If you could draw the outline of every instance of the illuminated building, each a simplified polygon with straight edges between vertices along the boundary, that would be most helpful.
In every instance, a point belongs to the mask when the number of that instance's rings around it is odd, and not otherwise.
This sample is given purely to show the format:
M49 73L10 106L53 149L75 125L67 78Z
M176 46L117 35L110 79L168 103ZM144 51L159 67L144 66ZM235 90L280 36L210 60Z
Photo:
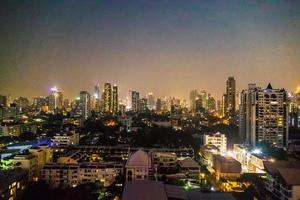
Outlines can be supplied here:
M112 96L112 113L117 114L118 112L119 107L118 103L119 105L118 92L118 87L117 85L113 85Z
M53 152L52 148L47 145L40 145L42 146L34 147L29 149L29 152L37 158L37 161L38 175L38 177L41 170L47 163L51 163L53 158Z
M216 111L216 102L213 96L212 97L210 93L208 96L208 110L209 112L213 112Z
M82 112L81 114L81 118L85 120L86 119L90 116L91 112L91 102L90 98L91 98L89 93L86 91L81 91L80 94L80 104L81 112Z
M200 98L202 98L202 107L206 110L208 110L208 95L206 91L204 89L202 92L201 90Z
M47 106L47 99L44 97L37 97L33 99L33 106L36 111L41 111L41 110L43 106Z
M28 170L28 176L29 180L35 180L38 176L38 162L37 157L30 153L22 153L24 154L19 154L15 155L12 159L13 162L15 167L20 167L23 169Z
M148 111L147 100L146 98L141 98L139 102L139 109L138 110L143 113L144 113Z
M78 145L79 143L79 133L71 132L63 132L59 133L56 133L53 139L53 142L58 146L63 146Z
M151 157L149 154L142 150L139 150L137 151L131 155L129 157L127 161L125 166L126 170L126 181L145 180L147 180L151 177L149 177L152 171L151 170L152 164ZM153 175L152 173L152 175L151 178Z
M28 179L28 174L26 170L20 169L14 169L12 170L6 170L0 171L0 199L7 200L12 200L21 199L23 193L27 185Z
M195 88L195 90L192 90L190 93L190 109L191 111L195 111L196 107L196 101L198 97L198 92Z
M156 105L155 104L155 98L153 93L152 92L148 92L150 93L146 94L147 104L149 110L155 110Z
M218 148L219 148L221 154L225 154L227 150L227 139L225 135L226 134L222 134L218 132L214 134L204 134L203 139L203 145L213 145Z
M197 97L195 103L195 107L194 111L197 112L203 112L204 110L203 106L202 105L202 98L200 97L201 98Z
M139 110L139 92L133 91L129 91L127 97L127 102L126 109L134 112L138 112Z
M64 164L54 163L45 165L41 172L41 180L45 181L53 187L66 186L70 187L74 187L81 184L90 183L95 183L100 182L105 187L109 186L115 182L115 178L121 173L123 167L121 164L113 163L100 163L90 163L68 164Z
M255 146L260 142L264 141L275 145L281 147L285 147L288 143L288 113L287 94L284 89L273 89L271 85L269 84L266 89L262 89L255 86L255 84L249 84L249 89L241 91L241 101L239 119L239 131L240 137L244 139L245 142L253 146Z
M173 172L171 171L177 168L177 157L175 153L159 152L155 152L152 154L153 164L157 166L157 169L159 173L164 173Z
M53 87L52 89L51 87L51 92L49 96L49 100L48 104L49 108L49 111L55 113L61 110L63 106L63 94L56 88L58 87Z
M220 180L221 178L231 180L235 180L241 176L241 172L242 170L241 165L238 161L233 158L229 157L225 157L220 155L214 155L213 158L213 167L215 170L216 180Z
M103 111L107 113L113 112L112 111L112 88L111 83L105 83L104 85L104 89L102 97L103 97Z
M159 97L156 102L156 110L157 112L161 112L161 100Z
M10 106L12 107L0 107L0 118L3 119L12 119L10 118L16 119L18 118L20 114L20 110L15 106Z
M19 97L15 99L14 102L18 108L22 110L28 107L29 105L29 100L27 98L23 97Z
M227 100L227 96L228 95L224 94L222 96L222 110L221 108L222 113L221 111L222 115L221 114L222 118L225 118L226 116L226 110Z
M94 88L95 105L95 107L96 111L100 111L100 107L101 95L100 86L98 82Z
M189 175L187 176L191 178L195 178L199 175L200 171L200 167L198 163L192 158L189 157L182 160L179 160L178 164L180 168L181 172L186 173Z
M234 124L236 108L236 83L234 77L229 77L226 83L226 95L225 106L226 110L225 112L225 116L229 121L230 124Z

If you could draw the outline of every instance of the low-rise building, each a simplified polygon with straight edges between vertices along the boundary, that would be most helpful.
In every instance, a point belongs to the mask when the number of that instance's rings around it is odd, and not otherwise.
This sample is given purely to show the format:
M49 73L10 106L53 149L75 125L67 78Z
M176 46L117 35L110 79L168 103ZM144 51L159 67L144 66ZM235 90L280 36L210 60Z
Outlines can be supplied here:
M265 167L267 174L267 179L265 183L265 187L269 192L269 196L271 199L288 200L296 200L300 199L300 163L298 162L284 161L278 161L274 162L264 162Z
M195 177L199 175L200 171L200 166L194 159L190 158L186 158L184 159L179 161L178 163L181 171L187 173L189 177Z
M22 153L24 154L19 154L15 155L12 159L14 166L15 167L19 167L23 169L28 170L28 176L29 180L36 180L38 177L38 162L37 157L30 153Z
M5 200L10 200L21 199L21 197L26 186L28 181L28 174L26 170L21 169L17 169L0 171L0 199Z
M63 146L78 145L79 143L79 133L71 132L63 132L61 133L56 133L56 134L53 139L53 142L58 146Z
M177 166L177 157L175 153L159 152L153 152L152 154L152 158L154 166L156 167L158 172L161 173L166 173L171 172L175 170Z
M215 170L215 171L216 180L220 180L218 179L222 178L229 180L234 180L241 176L240 175L242 170L241 165L238 161L231 157L227 157L219 155L214 155L213 162L213 167Z
M41 173L40 179L45 181L53 187L74 187L81 184L86 183L100 183L106 187L110 185L114 182L116 177L123 171L123 165L118 163L88 163L70 164L66 164L52 163L50 164L46 164L42 170Z
M203 137L203 145L213 145L219 148L221 154L225 154L227 150L227 139L225 135L226 134L222 134L219 132L212 134L205 134Z

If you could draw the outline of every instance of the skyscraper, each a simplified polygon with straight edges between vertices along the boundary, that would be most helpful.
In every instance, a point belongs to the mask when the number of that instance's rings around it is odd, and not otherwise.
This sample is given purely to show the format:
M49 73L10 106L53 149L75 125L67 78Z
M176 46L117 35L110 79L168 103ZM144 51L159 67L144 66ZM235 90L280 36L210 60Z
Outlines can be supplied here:
M191 111L195 111L196 107L196 100L198 96L198 92L195 88L195 90L192 90L190 93L190 109Z
M260 142L264 141L273 144L277 146L282 147L286 146L288 141L288 113L287 92L283 89L273 89L270 83L266 89L262 89L255 86L255 84L249 84L249 89L241 91L241 99L239 119L239 133L246 143L256 146Z
M112 113L116 114L117 112L118 114L118 107L119 109L118 102L118 87L117 85L113 85L112 98Z
M234 77L229 77L226 83L226 96L227 100L225 101L226 103L226 111L225 115L227 119L228 119L230 124L234 124L235 119L235 115L236 109L235 110L236 102L236 83Z
M53 87L52 89L51 87L51 92L49 96L49 111L52 112L56 113L57 112L62 109L63 105L63 94L56 88L58 87Z
M112 112L112 90L111 83L105 83L104 85L103 100L104 108L103 106L103 111L108 113L111 112Z
M161 112L161 109L162 103L160 98L157 98L156 105L156 112Z
M90 105L90 94L86 91L81 91L80 94L80 102L81 116L83 120L87 119L90 115L91 110Z
M138 112L139 110L139 92L133 91L129 91L127 97L126 109L134 112Z
M147 106L149 110L154 110L155 108L155 98L152 92L149 92L146 96L147 102Z
M99 83L97 83L94 88L94 93L95 103L95 107L96 111L99 111L100 109L101 93L100 95L100 87Z

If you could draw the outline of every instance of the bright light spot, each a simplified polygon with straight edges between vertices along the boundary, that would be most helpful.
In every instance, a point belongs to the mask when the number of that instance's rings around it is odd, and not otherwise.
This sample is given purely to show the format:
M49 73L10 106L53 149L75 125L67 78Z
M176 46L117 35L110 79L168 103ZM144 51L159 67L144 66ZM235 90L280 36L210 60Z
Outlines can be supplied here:
M231 151L227 151L226 155L227 153L227 156L232 157L234 157L234 153Z
M215 188L213 187L211 187L211 191L215 191Z
M261 149L253 149L251 153L256 154L262 154L262 153Z
M50 90L54 92L57 92L58 90L56 86L55 86L50 89Z

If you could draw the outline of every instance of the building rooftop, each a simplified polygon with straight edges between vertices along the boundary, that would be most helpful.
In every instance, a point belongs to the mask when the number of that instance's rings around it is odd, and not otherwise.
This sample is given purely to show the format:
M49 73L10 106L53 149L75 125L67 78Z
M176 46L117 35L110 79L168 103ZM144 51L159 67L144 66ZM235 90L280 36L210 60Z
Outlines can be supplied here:
M280 175L288 185L300 185L300 169L298 168L279 168L278 171Z
M122 196L122 200L168 200L167 194L166 193L163 182L154 181L150 181L149 180L145 181L134 181L126 182L125 185Z
M140 149L141 150L136 151L135 153L131 154L128 160L127 161L126 166L151 166L151 160L148 154L144 151Z
M190 200L235 200L235 198L231 195L233 194L227 193L204 193L202 192L198 189L187 190L186 192Z
M180 167L185 168L200 168L199 164L193 159L191 158L186 158L186 159L179 161L179 163Z
M188 200L188 198L185 192L180 187L173 185L164 185L164 183L159 181L144 180L142 181L133 181L127 182L126 181L125 186L123 191L122 200L166 200L171 199L184 200Z

